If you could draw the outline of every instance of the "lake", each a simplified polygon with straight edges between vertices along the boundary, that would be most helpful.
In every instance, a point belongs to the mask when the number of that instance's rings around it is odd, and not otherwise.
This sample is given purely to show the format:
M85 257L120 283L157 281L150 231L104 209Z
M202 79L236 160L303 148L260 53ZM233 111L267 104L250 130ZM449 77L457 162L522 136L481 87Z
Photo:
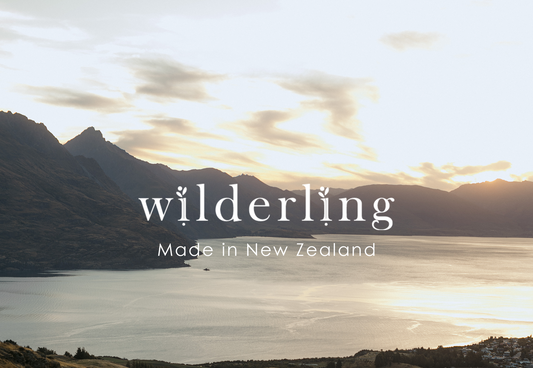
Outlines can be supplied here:
M200 249L210 245L214 254L189 261L191 268L133 271L69 271L67 276L40 278L0 278L0 340L10 339L33 348L44 346L62 353L67 350L74 354L77 347L85 347L91 354L195 363L225 360L290 358L352 355L362 349L384 349L445 346L475 342L490 336L527 336L533 333L533 239L450 237L333 235L320 235L312 239L260 238L211 239L199 241ZM362 255L339 256L357 245L362 249ZM262 246L272 246L271 256L262 256L260 252ZM287 247L285 256L275 255L273 247ZM259 255L247 254L247 243L254 249L257 242ZM329 246L330 257L320 256L320 247ZM306 251L314 246L317 254L313 258ZM227 253L231 246L235 247L237 255ZM334 242L336 255L332 256Z

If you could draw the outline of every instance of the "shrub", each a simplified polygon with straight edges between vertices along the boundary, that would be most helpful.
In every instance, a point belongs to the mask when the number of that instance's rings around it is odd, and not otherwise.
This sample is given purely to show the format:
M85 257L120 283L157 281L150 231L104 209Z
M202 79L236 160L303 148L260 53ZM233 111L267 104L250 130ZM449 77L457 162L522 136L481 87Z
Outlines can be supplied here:
M95 357L86 351L84 347L81 348L79 347L78 346L76 354L74 356L75 359L90 359Z
M47 347L38 347L37 352L42 353L45 355L55 355L57 354L54 350L46 348Z

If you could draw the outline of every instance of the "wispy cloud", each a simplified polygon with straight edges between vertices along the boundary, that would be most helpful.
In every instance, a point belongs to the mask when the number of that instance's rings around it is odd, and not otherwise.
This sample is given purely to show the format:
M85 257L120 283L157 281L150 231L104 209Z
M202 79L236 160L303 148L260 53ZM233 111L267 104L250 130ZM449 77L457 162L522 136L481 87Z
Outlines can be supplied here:
M25 38L24 36L10 29L4 27L0 27L0 41L11 41L19 39Z
M71 51L76 50L85 49L93 45L93 41L89 35L81 29L63 20L57 20L29 17L19 14L3 12L0 11L0 42L24 41L35 46Z
M371 161L377 161L377 154L374 148L371 147L360 143L358 147L362 150L355 156L358 158Z
M6 51L0 49L0 58L10 58L14 55L10 52ZM6 68L14 70L13 69L15 68L11 68L5 67Z
M443 39L443 36L438 33L432 32L425 33L413 31L405 31L403 32L387 34L380 39L381 42L388 46L389 46L398 51L404 51L408 49L432 49L437 43Z
M223 140L227 140L228 138L205 131L198 128L194 123L189 120L161 115L162 116L156 116L145 119L144 122L161 131L165 133L169 133L183 135L194 136L198 138L210 138Z
M197 128L194 123L184 119L165 117L157 117L144 120L153 128L142 130L129 130L112 132L119 137L115 143L133 155L140 158L172 165L184 165L190 167L205 167L207 162L214 162L226 165L230 164L240 167L267 167L259 161L260 154L256 152L236 152L202 143L203 139L207 138L227 140L227 138L206 132Z
M450 164L448 164L438 167L431 163L427 162L421 163L419 166L411 167L411 169L424 175L420 180L421 180L420 184L428 187L437 188L445 186L451 187L452 186L457 186L457 181L452 180L458 176L470 176L484 172L495 171L505 171L511 167L511 163L506 161L499 161L488 165L464 166L457 166Z
M96 111L102 113L119 113L132 106L123 98L113 98L105 97L92 93L80 91L74 89L49 86L32 86L24 85L16 88L16 91L35 96L35 100L42 103L59 106Z
M161 102L171 101L177 99L196 102L203 102L215 99L207 93L205 84L209 83L218 82L226 78L225 75L207 72L200 69L185 65L168 58L140 58L128 60L127 64L133 74L139 81L136 87L136 93L140 95L144 95Z
M373 184L377 183L382 184L419 184L419 179L403 172L389 173L378 172L362 169L359 165L353 164L343 164L324 163L326 167L335 169L343 173L349 174L353 182L358 184L348 187L351 188L361 185Z
M310 97L311 99L303 101L301 105L305 109L323 111L327 112L329 115L326 126L327 130L334 134L359 141L363 141L360 131L360 123L356 117L358 112L359 106L358 99L363 98L369 98L372 100L377 100L379 96L377 87L371 85L372 79L361 79L342 77L319 72L313 72L300 77L282 79L276 83L282 87L301 95Z
M517 174L510 174L510 177L515 181L533 181L533 171L529 171L524 173L516 175Z
M325 149L325 143L321 142L320 138L310 134L299 132L295 132L280 128L278 125L284 122L292 119L298 116L297 112L289 110L284 111L272 110L264 110L250 113L248 118L243 120L227 124L221 126L235 131L244 137L258 142L262 142L274 147L281 147L296 151L304 151L310 149Z
M251 152L241 153L232 151L217 149L211 149L211 152L204 152L199 155L201 159L218 162L225 164L229 164L242 167L247 171L250 167L259 168L268 168L268 166L264 164L259 161L260 154L256 152Z
M504 171L512 167L510 162L501 160L497 162L486 165L477 165L473 166L469 165L459 167L451 164L443 165L442 169L452 172L456 175L472 175L484 172L491 171Z
M468 176L491 171L504 171L510 168L511 164L506 161L500 161L486 165L466 166L456 166L452 164L443 165L438 167L431 163L425 162L410 168L416 172L422 174L422 176L411 175L405 172L385 173L366 170L355 164L345 165L325 163L326 167L332 168L344 173L349 174L358 185L363 185L379 183L382 184L405 184L418 185L445 190L452 190L462 183L455 178L462 176Z

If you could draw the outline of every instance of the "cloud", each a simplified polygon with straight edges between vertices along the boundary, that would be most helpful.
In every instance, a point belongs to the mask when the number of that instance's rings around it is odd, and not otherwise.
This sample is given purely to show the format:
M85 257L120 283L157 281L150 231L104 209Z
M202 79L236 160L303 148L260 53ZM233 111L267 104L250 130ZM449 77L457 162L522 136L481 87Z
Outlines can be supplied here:
M468 166L459 167L449 164L442 166L442 169L455 173L455 175L472 175L488 171L504 171L511 168L511 163L507 161L502 160L491 164L486 165Z
M7 28L1 27L0 28L0 41L12 41L25 38L24 36L19 34L19 33Z
M452 164L448 164L437 167L434 164L427 162L422 163L414 167L410 167L413 171L423 174L421 177L404 172L388 173L377 172L366 170L355 164L345 165L326 163L324 165L350 175L352 183L358 183L358 185L378 184L397 184L418 185L445 190L452 190L463 183L454 179L459 176L468 176L490 171L504 171L510 168L511 164L506 161L499 161L488 165L466 166L456 166Z
M146 130L134 130L116 131L112 133L119 137L115 144L139 158L171 165L194 167L212 166L213 162L228 164L244 167L267 167L258 161L260 154L253 152L245 152L241 153L208 145L201 142L208 134L199 130L188 120L174 118L165 119L151 119L147 121L154 127ZM185 127L185 133L178 128ZM220 136L210 135L216 139ZM161 126L165 129L156 129Z
M135 77L139 79L140 83L136 87L136 94L145 95L153 99L160 101L169 101L177 99L196 102L203 102L215 99L207 93L205 86L206 83L218 82L226 78L224 75L207 72L193 67L187 66L170 59L164 58L156 58L152 59L137 59L129 60L127 64Z
M432 163L425 162L416 167L411 167L411 169L424 175L421 179L420 185L422 185L434 188L457 186L457 182L452 179L458 176L468 176L490 171L505 171L511 167L511 163L504 161L499 161L488 165L466 166L456 166L451 164L447 164L436 168Z
M377 161L377 154L374 148L367 146L363 144L359 144L359 148L363 151L357 154L356 153L356 157L362 159L372 161Z
M145 130L131 130L117 131L111 132L119 137L115 144L124 149L134 156L142 156L144 152L150 151L161 152L174 152L178 146L181 152L186 152L193 149L194 144L182 137L177 137L178 139L172 135L165 134L154 129L149 129ZM202 149L201 144L199 149Z
M419 184L419 179L403 172L391 173L381 173L363 169L358 165L354 164L344 165L338 164L324 163L325 166L331 168L338 170L344 173L350 174L351 180L360 183L357 185L380 184ZM355 186L351 186L348 188L352 188Z
M258 167L267 168L268 166L259 162L257 159L259 154L251 152L244 153L240 153L226 150L211 150L215 152L211 152L206 154L200 154L200 158L205 160L219 162L219 163L235 165L247 168L252 167Z
M70 22L106 18L111 22L121 18L135 15L146 17L158 16L162 11L166 14L175 14L181 17L200 18L218 18L228 16L236 16L274 10L279 6L277 0L258 0L251 2L247 0L229 0L214 2L210 0L178 1L157 0L148 2L132 2L128 0L116 0L105 4L105 11L93 1L87 0L79 0L74 3L61 0L49 0L44 3L40 0L26 0L22 2L18 0L2 0L2 6L5 10L17 13L26 14L35 17L62 20L66 20Z
M303 173L289 172L277 172L264 174L260 172L254 173L254 175L269 185L285 188L292 190L304 189L301 184L310 183L312 188L317 188L321 186L327 186L331 188L340 188L349 189L365 185L369 185L378 183L387 184L412 184L409 182L404 182L400 181L399 175L383 173L376 173L369 171L359 170L360 176L348 175L344 175L344 169L342 174L336 175L321 176Z
M324 143L317 137L310 134L289 131L278 127L280 123L290 120L298 116L296 112L289 110L283 111L269 110L254 112L249 114L249 118L222 126L237 132L248 139L269 144L271 146L288 148L295 151L300 151L310 149L322 149L326 148Z
M0 11L0 43L5 43L17 41L24 41L40 47L52 48L72 51L75 49L85 49L95 44L87 33L80 29L71 25L63 20L61 21L30 17L13 13L9 13Z
M153 127L164 132L191 136L195 136L203 138L210 138L223 140L227 140L227 138L219 135L214 134L198 129L196 125L192 122L188 120L184 119L164 116L162 115L149 118L144 121Z
M5 51L0 49L0 58L9 58L13 57L13 54L11 52ZM12 68L4 67L8 69L14 70L14 68Z
M48 86L40 87L24 85L16 89L20 92L30 95L36 96L35 100L44 103L59 106L96 111L102 113L117 113L123 111L131 106L124 98L110 98L97 95L92 93L79 91L73 89Z
M443 37L443 36L437 33L431 32L425 33L413 31L403 31L405 32L393 33L387 34L379 40L386 45L391 47L398 51L404 51L411 48L420 49L430 49L436 45Z
M303 101L300 105L305 109L323 111L327 112L329 116L326 127L328 131L334 134L359 141L363 140L360 134L360 123L356 117L359 107L358 98L369 98L375 101L379 97L377 87L371 85L371 79L360 79L337 76L319 72L314 72L300 77L281 80L276 83L282 87L301 95L310 97L311 99Z

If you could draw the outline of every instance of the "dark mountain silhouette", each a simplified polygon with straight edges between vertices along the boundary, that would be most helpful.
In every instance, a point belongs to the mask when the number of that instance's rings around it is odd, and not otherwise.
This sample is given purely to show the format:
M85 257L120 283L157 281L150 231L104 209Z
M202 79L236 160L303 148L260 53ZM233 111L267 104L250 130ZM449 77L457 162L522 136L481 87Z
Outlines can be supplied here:
M291 192L268 186L254 177L248 176L233 177L219 170L211 168L184 171L174 170L162 164L153 164L137 159L115 145L105 140L100 131L89 128L63 145L74 155L80 155L96 160L104 171L137 205L138 211L143 211L138 198L175 198L169 208L163 224L169 229L176 232L182 232L194 238L213 238L249 235L267 235L293 237L309 237L311 225L299 221L305 217L302 197ZM238 212L241 222L222 222L215 215L216 204L221 198L232 197L232 184L238 184ZM190 220L183 227L178 221L181 216L181 206L177 201L176 191L179 186L187 187L187 215ZM258 196L268 200L270 208L257 208L256 213L261 218L266 218L270 214L268 221L262 222L254 221L249 214L249 203ZM289 203L287 207L287 217L291 222L281 224L277 221L280 216L280 202L277 198L294 197L298 204ZM207 222L196 221L200 213L200 190L197 184L205 184L205 214ZM232 204L228 202L222 205L221 211L224 218L229 219L232 215ZM159 223L159 218L154 218L150 220Z
M132 156L115 145L105 140L100 132L90 128L62 146L43 124L37 124L22 115L1 112L0 120L0 270L94 269L110 268L115 269L180 266L184 264L183 259L157 258L157 244L191 244L190 240L181 235L183 231L192 238L227 237L246 235L300 237L323 233L524 237L533 237L533 182L511 183L500 180L485 183L465 185L451 192L406 185L373 185L329 193L329 213L332 220L327 225L322 221L323 205L317 191L312 191L311 210L313 222L305 222L305 197L268 185L253 176L243 175L234 177L214 168L183 171L173 170L164 165L147 163ZM232 196L232 184L238 184L238 211L241 222L221 222L215 215L216 204L222 198ZM138 198L174 198L162 227L157 215L147 222ZM373 230L374 201L379 197L395 198L389 211L381 215L393 218L394 226L388 231ZM363 221L341 222L341 198L359 197L363 205ZM190 220L183 227L180 221L181 209L176 192L179 186L187 188L187 215ZM259 218L271 217L266 221L254 221L249 214L249 202L259 197L267 199L271 207L255 209ZM200 190L197 184L205 184L205 214L207 222L196 221L200 213ZM296 203L287 203L287 222L280 222L281 206L280 198L295 198ZM232 204L227 201L222 206L222 217L229 219L232 214ZM355 204L350 201L348 218L355 219Z
M331 204L330 213L333 220L328 228L331 232L354 233L379 233L407 235L498 236L531 236L532 234L506 217L487 210L452 193L413 185L370 185L349 190L330 199ZM386 215L393 219L394 225L390 230L378 232L374 230L370 230L375 210L373 206L375 200L381 197L395 199ZM341 203L338 198L349 198L356 197L363 201L363 217L366 222L338 222L341 216ZM355 204L351 202L349 207L349 219L355 219L356 215ZM384 210L384 203L381 203L379 208ZM386 227L384 222L379 227Z
M105 174L94 160L85 158L74 158L42 124L38 124L19 114L0 112L0 271L18 272L57 269L122 269L184 266L184 260L176 257L157 258L158 243L178 245L192 244L190 240L146 221L134 209L131 202Z
M371 185L348 190L332 189L328 195L330 203L329 211L332 221L327 226L321 221L323 214L323 204L317 190L311 190L311 204L312 222L301 221L305 216L305 198L299 194L306 194L303 190L290 192L269 186L253 176L243 175L235 177L213 168L183 171L173 170L161 164L151 164L135 158L113 144L105 140L100 132L90 128L64 145L73 154L94 158L105 171L134 202L140 197L174 197L178 186L188 187L187 202L190 221L183 227L177 226L181 208L178 204L170 207L164 222L169 229L182 231L195 238L241 236L245 235L294 236L325 233L479 236L533 236L533 230L529 224L533 218L533 211L528 212L533 206L520 205L520 199L512 200L515 195L505 192L513 189L509 187L502 188L491 200L498 205L490 206L492 202L472 196L462 187L451 193L419 186L403 185ZM239 184L239 196L238 211L241 222L222 222L216 218L214 210L218 199L232 196L231 184ZM375 200L380 197L395 198L387 215L393 219L395 225L388 231L377 231L372 228ZM359 197L363 203L364 222L339 222L341 215L341 203L338 198ZM256 208L257 217L264 218L270 213L269 221L259 222L251 219L248 213L249 203L258 196L268 200L270 208ZM195 222L199 212L199 183L205 184L205 209L208 222ZM287 216L291 221L279 222L281 208L279 198L295 197L296 203L287 204ZM222 213L225 218L231 218L231 203L225 203L222 207ZM515 208L516 220L507 214ZM350 218L354 219L355 210L350 210ZM349 208L355 207L350 201ZM160 219L151 219L157 223ZM141 211L139 203L136 208ZM495 210L495 206L502 210Z
M499 179L494 181L474 184L466 184L452 191L451 193L489 211L503 216L515 224L521 227L527 233L533 234L533 182L526 181L520 182L509 182Z
M309 192L311 192L311 199L314 203L319 204L320 209L322 205L320 199L321 198L318 193L319 193L319 189L313 189ZM338 194L340 194L346 191L347 191L347 189L337 188L329 188L329 196L334 196ZM292 192L298 195L304 196L305 194L305 189L298 189L296 190L292 190Z
M175 171L162 164L153 164L137 159L115 145L105 140L100 131L90 127L64 145L66 149L74 155L81 155L95 160L103 170L135 204L136 210L142 214L142 207L138 198L177 198L176 191L179 186L186 186L188 185L177 176ZM201 222L191 221L182 226L177 220L181 218L181 208L175 199L167 212L163 225L168 229L177 233L183 233L193 238L233 237L233 233L229 231L225 225L214 219L212 213L207 214L208 222ZM191 219L199 218L198 199L199 194L198 188L189 186L188 191L187 216ZM204 169L212 173L211 181L217 182L217 177L213 174L227 175L214 169ZM155 215L151 222L160 223L159 218Z

